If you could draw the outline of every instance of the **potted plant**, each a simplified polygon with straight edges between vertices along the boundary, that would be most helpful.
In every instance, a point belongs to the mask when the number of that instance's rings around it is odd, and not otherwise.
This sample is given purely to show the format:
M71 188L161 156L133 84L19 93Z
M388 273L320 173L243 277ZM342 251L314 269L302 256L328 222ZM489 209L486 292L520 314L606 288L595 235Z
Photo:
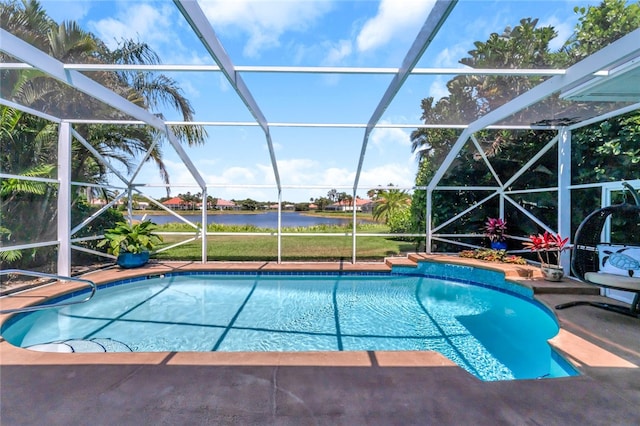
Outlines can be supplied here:
M559 233L555 235L545 231L544 234L532 235L528 236L531 241L524 243L525 248L529 248L532 252L536 252L541 264L541 270L545 278L549 281L561 281L564 275L564 271L560 263L560 254L568 242L568 238L562 238Z
M98 247L102 247L108 244L108 253L115 255L117 258L117 264L124 268L132 268L141 266L147 263L150 255L149 251L162 241L162 237L152 232L158 227L150 221L144 221L139 223L131 224L124 222L117 222L114 228L105 230L104 239L98 243Z
M506 234L507 225L505 221L501 218L488 218L484 228L485 234L490 240L491 244L491 248L495 250L506 250L507 246L505 233Z

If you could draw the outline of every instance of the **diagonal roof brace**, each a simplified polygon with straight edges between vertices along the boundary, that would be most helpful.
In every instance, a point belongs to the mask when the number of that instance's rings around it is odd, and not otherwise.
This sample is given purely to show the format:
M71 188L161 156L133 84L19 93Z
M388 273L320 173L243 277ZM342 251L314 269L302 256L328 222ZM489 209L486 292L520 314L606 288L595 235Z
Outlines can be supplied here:
M364 136L353 188L355 193L357 191L362 168L370 134L395 96L415 67L425 51L459 0L437 0L429 14L424 24L405 57L401 66L395 75L375 110L367 125Z
M38 69L52 77L78 90L143 122L166 134L170 142L200 187L205 188L206 184L186 153L171 129L158 117L146 110L134 104L102 85L79 72L65 69L63 63L45 53L3 29L0 29L0 50Z
M281 185L274 148L270 134L268 122L256 102L242 78L238 73L230 58L224 49L207 18L202 10L196 0L174 0L175 4L212 57L218 65L225 76L248 109L263 130L265 134L273 170L277 186L280 191Z

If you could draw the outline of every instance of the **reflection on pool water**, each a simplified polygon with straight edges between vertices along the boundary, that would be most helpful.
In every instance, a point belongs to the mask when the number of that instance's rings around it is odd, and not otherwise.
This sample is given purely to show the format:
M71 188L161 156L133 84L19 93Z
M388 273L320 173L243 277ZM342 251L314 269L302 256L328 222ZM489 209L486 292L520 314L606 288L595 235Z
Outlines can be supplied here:
M422 262L418 268L395 267L392 273L211 273L171 274L161 277L113 283L107 288L101 288L89 303L16 315L2 326L2 336L12 344L23 347L72 340L76 351L90 350L94 341L111 351L297 351L430 350L439 352L482 380L500 380L567 376L577 373L549 347L547 340L557 334L558 326L551 314L541 305L533 300L531 290L504 281L502 274L468 267Z

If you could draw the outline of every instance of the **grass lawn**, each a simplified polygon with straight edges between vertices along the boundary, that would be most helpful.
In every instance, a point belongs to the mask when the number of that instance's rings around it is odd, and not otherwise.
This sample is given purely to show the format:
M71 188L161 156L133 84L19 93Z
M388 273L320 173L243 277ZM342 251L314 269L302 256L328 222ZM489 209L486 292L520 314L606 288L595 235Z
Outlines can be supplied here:
M221 236L208 236L208 243L207 252L209 260L236 261L272 261L277 260L277 238L273 236ZM324 237L305 236L293 237L282 237L282 260L289 261L299 260L334 261L344 259L351 259L352 237L348 236ZM410 242L398 241L382 237L357 237L357 260L381 260L385 257L415 251L414 244ZM155 255L156 259L175 260L201 260L201 243L197 240ZM181 236L165 236L163 247L185 239Z
M234 261L277 261L277 235L268 236L258 235L253 236L239 235L208 235L207 253L209 260ZM351 236L340 235L336 236L319 236L283 236L281 240L282 246L282 260L289 261L333 261L351 258L353 240ZM358 260L381 260L385 257L399 255L416 250L412 242L395 240L387 237L374 237L360 236L369 233L389 233L387 225L367 223L369 224L358 224L357 250L356 255ZM171 260L201 260L201 246L200 239L154 255L156 259ZM164 242L158 249L195 236L194 228L184 224L171 223L159 226L158 232L186 232L191 235L163 235ZM283 228L284 233L315 233L319 234L336 233L344 234L352 231L351 225L318 225L309 227ZM275 234L275 229L266 229L248 225L231 225L209 224L208 232L271 232Z

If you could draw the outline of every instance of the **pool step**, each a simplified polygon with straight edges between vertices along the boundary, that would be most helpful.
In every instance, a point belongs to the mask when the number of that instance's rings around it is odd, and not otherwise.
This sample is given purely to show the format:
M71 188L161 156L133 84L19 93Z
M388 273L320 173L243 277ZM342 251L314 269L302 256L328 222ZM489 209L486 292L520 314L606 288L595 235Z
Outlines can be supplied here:
M95 338L91 339L71 339L63 341L56 341L48 343L33 345L25 348L31 350L45 352L74 353L89 353L112 352L132 352L131 348L124 343L108 338Z
M389 267L398 266L417 267L417 262L407 257L387 257L389 258L385 258L385 264Z
M506 278L524 282L528 286L532 288L535 294L562 294L585 295L599 295L600 291L599 287L583 283L577 280L566 277L560 282L552 282L544 280L540 271L540 268L532 265L522 265L490 262L447 255L419 253L409 253L406 258L389 258L385 259L386 264L391 267L395 265L400 266L415 266L422 261L427 261L469 265L504 272Z
M109 338L95 338L91 341L98 343L104 347L106 352L132 352L132 350L129 346L122 342Z

